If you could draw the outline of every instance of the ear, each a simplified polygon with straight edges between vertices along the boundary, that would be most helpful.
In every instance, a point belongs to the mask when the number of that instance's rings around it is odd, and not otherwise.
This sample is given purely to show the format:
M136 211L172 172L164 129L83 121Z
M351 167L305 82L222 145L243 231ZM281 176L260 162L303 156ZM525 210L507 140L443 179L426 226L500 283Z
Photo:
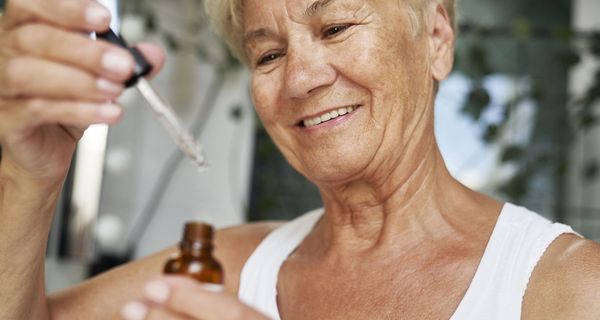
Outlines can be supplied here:
M438 81L444 80L451 72L454 60L454 46L455 36L452 24L447 11L442 4L433 1L432 5L427 9L427 34L429 39L430 53L430 65L433 78Z

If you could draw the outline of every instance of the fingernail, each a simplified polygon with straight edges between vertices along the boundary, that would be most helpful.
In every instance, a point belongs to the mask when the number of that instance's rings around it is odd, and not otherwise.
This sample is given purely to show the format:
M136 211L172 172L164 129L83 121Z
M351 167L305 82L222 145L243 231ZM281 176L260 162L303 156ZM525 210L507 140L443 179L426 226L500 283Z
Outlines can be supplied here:
M121 114L121 108L118 106L109 104L107 105L103 105L98 108L97 111L100 116L105 119L111 119Z
M98 89L103 92L107 93L111 93L116 94L114 93L119 93L123 90L123 86L115 83L111 81L104 79L98 79L96 83Z
M127 304L121 309L121 315L127 320L143 320L147 314L148 310L147 306L142 303L138 302L131 302Z
M223 285L216 284L212 284L208 283L209 284L202 284L202 288L208 291L217 293L221 293L225 290L224 289Z
M145 289L146 296L151 300L158 303L162 303L167 300L170 292L169 286L165 283L161 281L155 280L157 281L152 281L146 284Z
M91 4L86 10L85 14L85 18L87 23L93 26L102 26L109 21L111 17L110 13L107 9L100 5L96 4Z
M102 67L106 69L107 71L121 74L128 73L132 67L130 59L122 54L120 54L113 52L107 52L102 56L101 63Z

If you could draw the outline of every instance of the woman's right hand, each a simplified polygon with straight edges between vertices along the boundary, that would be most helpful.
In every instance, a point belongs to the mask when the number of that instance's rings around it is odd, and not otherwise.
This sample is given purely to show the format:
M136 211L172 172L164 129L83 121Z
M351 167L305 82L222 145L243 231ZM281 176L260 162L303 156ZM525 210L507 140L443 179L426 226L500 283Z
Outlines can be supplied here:
M127 51L103 41L95 41L89 38L87 32L104 31L109 27L110 15L108 10L93 0L7 0L5 15L0 18L0 144L2 148L2 158L0 164L0 175L53 185L61 183L68 170L77 141L89 125L97 123L115 124L123 111L113 101L122 93L124 81L128 79L133 69L133 59ZM164 61L164 55L158 47L147 44L138 47L158 70Z

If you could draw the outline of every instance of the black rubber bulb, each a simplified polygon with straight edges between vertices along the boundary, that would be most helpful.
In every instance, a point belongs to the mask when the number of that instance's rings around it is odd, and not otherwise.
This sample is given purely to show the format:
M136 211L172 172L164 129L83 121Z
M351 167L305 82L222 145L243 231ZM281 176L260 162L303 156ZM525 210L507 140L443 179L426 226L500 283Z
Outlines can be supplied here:
M134 58L135 62L134 72L130 78L124 83L125 87L130 87L136 85L139 79L149 74L152 70L152 66L146 59L138 49L134 47L129 47L123 38L114 33L113 29L108 29L106 32L96 33L96 37L117 45L126 49L131 53Z

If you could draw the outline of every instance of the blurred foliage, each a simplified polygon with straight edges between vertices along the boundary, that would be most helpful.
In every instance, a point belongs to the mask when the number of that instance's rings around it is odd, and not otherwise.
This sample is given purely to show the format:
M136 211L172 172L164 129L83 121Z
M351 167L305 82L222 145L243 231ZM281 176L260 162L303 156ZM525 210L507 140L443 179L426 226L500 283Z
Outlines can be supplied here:
M523 147L520 146L510 145L506 147L505 147L501 156L501 161L504 162L518 161L522 159L526 151Z
M462 108L462 112L466 114L472 118L476 120L480 119L487 106L490 104L491 100L490 96L487 90L481 86L474 86L469 93L466 102Z
M527 50L538 40L559 45L561 49L553 50L554 59L552 67L567 70L580 62L582 53L590 54L595 60L600 60L600 32L577 32L568 27L560 26L554 28L535 26L527 19L519 18L504 26L492 27L479 26L474 24L460 24L460 36L470 38L467 49L461 51L457 50L458 69L471 77L472 85L462 108L464 114L483 127L481 139L487 143L500 146L500 162L516 164L517 169L513 177L497 188L501 193L516 201L527 195L531 179L540 168L551 167L554 175L564 175L567 167L566 158L542 152L532 155L528 152L529 144L513 144L503 140L503 134L511 118L512 111L523 101L532 101L538 112L549 112L541 102L554 94L542 86L539 78L530 73ZM517 55L514 64L518 64L509 74L518 78L526 78L531 82L529 88L516 93L502 108L501 119L490 122L483 116L492 106L490 94L483 84L486 77L496 73L507 73L505 68L496 67L489 61L498 55L497 48L489 43L494 41L499 42L503 40L514 44ZM597 126L599 119L595 109L600 101L600 68L598 68L592 83L582 96L570 96L564 103L564 107L572 117L565 128L553 128L568 137L572 137L577 133ZM586 182L598 178L598 167L597 161L591 161L581 173Z
M598 123L598 117L594 111L594 107L600 100L600 69L596 70L596 71L593 83L588 89L585 94L581 98L576 100L576 104L578 105L579 109L578 115L579 123L578 121L579 126L583 129L589 129L594 126ZM600 52L595 55L600 58Z
M582 174L584 177L586 182L590 182L596 179L598 175L600 169L597 160L593 160L589 162L588 162L584 168Z

